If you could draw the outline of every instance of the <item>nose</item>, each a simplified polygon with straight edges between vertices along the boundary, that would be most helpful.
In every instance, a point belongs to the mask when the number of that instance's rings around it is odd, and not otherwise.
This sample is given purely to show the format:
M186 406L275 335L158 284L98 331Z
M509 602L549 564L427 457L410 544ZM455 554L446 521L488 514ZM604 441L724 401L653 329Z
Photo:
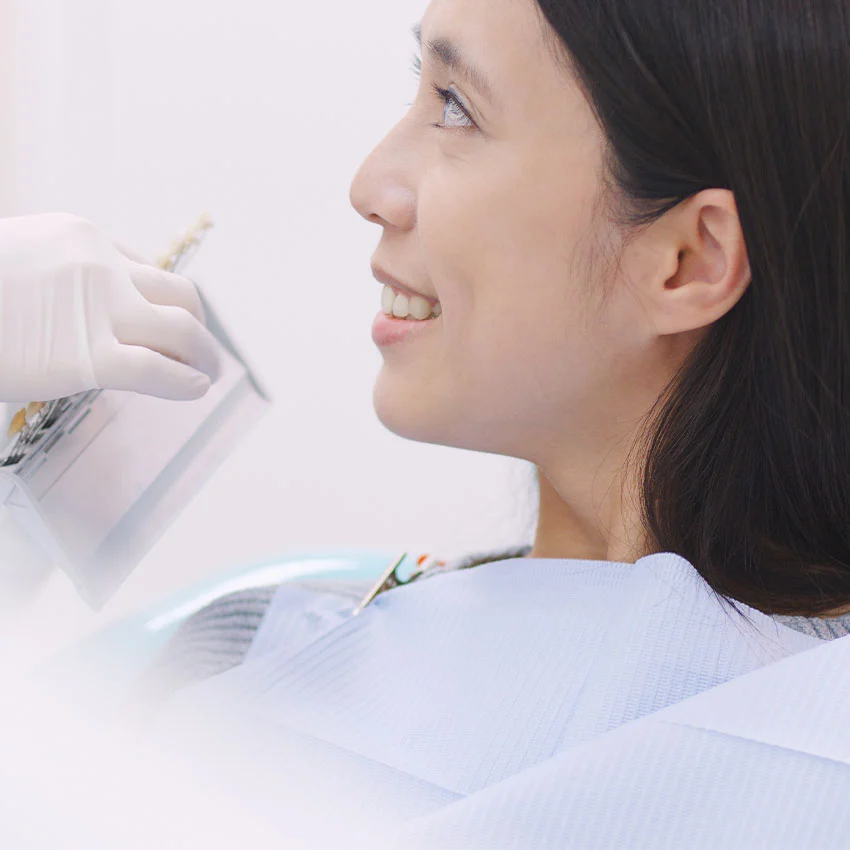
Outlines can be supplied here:
M413 160L412 152L406 144L402 121L387 135L362 163L354 177L350 189L350 203L365 220L384 226L406 231L414 227L416 219L416 198L414 189Z

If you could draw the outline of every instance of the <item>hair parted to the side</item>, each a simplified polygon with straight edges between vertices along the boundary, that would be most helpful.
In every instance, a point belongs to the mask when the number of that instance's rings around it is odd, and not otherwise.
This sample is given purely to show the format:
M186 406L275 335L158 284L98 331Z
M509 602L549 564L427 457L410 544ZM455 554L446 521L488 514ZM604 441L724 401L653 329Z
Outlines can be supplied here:
M768 613L816 616L850 604L850 128L850 6L840 0L537 0L546 30L587 97L608 142L608 175L617 207L610 212L626 233L634 233L703 188L726 188L734 193L752 272L751 284L739 302L708 330L653 411L647 429L641 499L646 527L656 551L672 551L689 560L717 593Z

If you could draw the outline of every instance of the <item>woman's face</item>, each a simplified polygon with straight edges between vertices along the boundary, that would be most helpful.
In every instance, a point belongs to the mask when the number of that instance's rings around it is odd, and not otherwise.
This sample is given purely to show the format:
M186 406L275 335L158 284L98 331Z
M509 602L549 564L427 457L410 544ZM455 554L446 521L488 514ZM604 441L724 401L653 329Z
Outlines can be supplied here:
M379 330L374 333L384 361L373 392L376 412L388 429L410 439L515 456L541 464L565 443L597 438L603 422L632 414L636 395L646 390L652 334L633 288L608 280L620 247L616 230L598 213L604 137L575 82L569 77L544 34L545 23L533 0L433 0L421 23L422 65L420 89L408 112L364 162L351 187L351 201L361 215L382 226L381 241L373 257L374 266L439 304L440 315L421 323L395 319L395 326L408 332L390 344ZM622 258L616 275L639 271L639 254ZM449 91L457 101L446 104L433 86ZM381 289L375 285L375 306L379 308Z

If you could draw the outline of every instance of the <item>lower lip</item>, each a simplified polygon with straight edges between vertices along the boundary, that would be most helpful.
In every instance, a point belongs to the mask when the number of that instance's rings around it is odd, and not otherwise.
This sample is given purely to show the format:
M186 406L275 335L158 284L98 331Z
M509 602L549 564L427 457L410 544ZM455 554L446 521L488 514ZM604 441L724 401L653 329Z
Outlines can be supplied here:
M399 319L380 311L375 317L372 327L372 340L378 346L386 346L397 343L412 336L422 333L424 329L434 324L439 319L435 318L424 320L417 320Z

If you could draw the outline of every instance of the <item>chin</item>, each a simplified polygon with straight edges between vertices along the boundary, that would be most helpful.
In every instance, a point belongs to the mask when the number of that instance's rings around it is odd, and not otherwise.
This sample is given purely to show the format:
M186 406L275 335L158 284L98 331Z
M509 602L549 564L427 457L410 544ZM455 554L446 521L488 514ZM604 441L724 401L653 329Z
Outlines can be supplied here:
M407 384L391 386L388 382L379 377L373 389L373 406L377 417L383 426L396 435L413 441L451 446L455 445L451 436L452 427L451 416L441 414L442 406L434 400L423 396ZM458 423L455 416L454 427Z
M373 391L373 406L380 423L397 436L414 441L465 450L500 454L504 453L494 446L488 446L483 438L487 430L466 419L456 403L451 403L449 399L436 399L413 390L408 384L393 386L379 377Z
M377 417L383 426L396 435L408 439L429 442L430 430L422 419L421 411L413 392L406 387L399 390L389 390L379 379L374 388L373 395L373 406Z

